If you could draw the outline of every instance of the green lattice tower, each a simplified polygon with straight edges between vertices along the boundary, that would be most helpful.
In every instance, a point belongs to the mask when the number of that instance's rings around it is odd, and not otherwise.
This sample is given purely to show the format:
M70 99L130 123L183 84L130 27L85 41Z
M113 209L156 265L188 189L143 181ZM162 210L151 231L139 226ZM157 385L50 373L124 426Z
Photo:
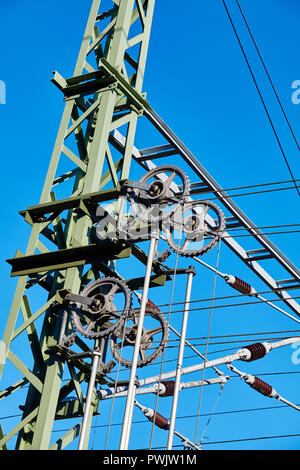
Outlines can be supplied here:
M100 12L100 0L94 0L73 77L66 80L56 72L52 81L64 94L65 108L39 205L21 211L21 216L33 227L25 255L17 251L13 259L8 260L12 267L12 276L20 276L0 350L1 375L4 367L3 357L4 352L9 364L21 377L0 392L0 399L10 398L29 383L29 388L23 407L23 415L20 423L4 435L0 426L0 448L5 448L8 441L17 436L16 449L63 449L80 434L81 424L71 425L68 431L53 443L49 444L53 436L52 429L55 420L82 416L84 407L82 384L89 376L90 371L66 360L66 356L59 356L58 338L61 331L62 317L54 306L61 301L61 293L70 291L75 294L100 275L116 274L112 261L124 258L124 262L138 260L146 265L148 256L135 244L114 244L109 240L101 242L93 237L93 228L97 222L95 215L98 204L113 202L117 211L123 195L124 182L131 172L131 179L137 179L133 173L132 158L145 170L156 168L155 162L174 155L177 167L189 167L189 179L196 178L191 195L211 193L222 207L226 220L226 229L221 240L292 312L300 317L300 307L288 290L300 288L300 272L233 201L189 150L151 107L142 92L142 85L154 4L154 0L103 0L104 4L110 3L113 8ZM163 139L162 145L139 150L134 144L137 121L143 115ZM155 261L152 266L152 285L162 285L175 273ZM244 228L251 236L251 249L231 236L230 228ZM130 289L143 288L143 277L127 281ZM93 414L98 412L97 402L95 394L89 417L89 430ZM66 384L61 381L67 364L71 378ZM85 342L76 337L77 347L87 353ZM31 360L22 352L26 345L31 352ZM75 401L68 398L73 391L77 397ZM89 431L83 446L88 447ZM277 280L278 272L282 273L282 278Z
M142 87L154 6L154 0L110 0L110 9L101 12L100 0L93 0L90 13L73 76L67 80L55 71L52 81L63 92L65 105L54 148L39 204L20 212L32 227L27 249L25 254L17 252L15 258L8 260L12 267L12 276L19 276L17 286L3 339L7 358L24 377L2 392L3 399L28 382L29 388L20 423L0 440L0 446L4 449L9 439L18 435L16 449L48 449L54 420L71 416L64 400L73 388L77 394L77 410L72 409L74 416L81 412L83 400L80 384L86 375L69 366L74 380L62 385L62 372L66 364L58 355L49 355L49 348L57 344L60 327L60 316L56 315L52 307L57 298L57 292L64 288L78 294L81 287L99 275L99 270L109 272L107 261L129 256L132 249L109 244L104 246L92 239L90 229L94 221L96 207L99 202L117 200L121 190L120 182L128 179L138 118L142 115L148 104L142 92ZM13 353L14 341L24 335L24 342L29 340L34 360L33 366L26 365L25 359ZM119 150L119 159L111 149L110 136L113 130L126 126L125 143ZM31 306L31 292L41 289L46 297L44 303L33 313ZM76 425L59 440L61 449L79 434L81 425ZM35 323L42 319L42 326L38 335ZM90 420L95 411L92 407ZM4 367L1 363L1 375ZM57 442L52 448L58 448Z

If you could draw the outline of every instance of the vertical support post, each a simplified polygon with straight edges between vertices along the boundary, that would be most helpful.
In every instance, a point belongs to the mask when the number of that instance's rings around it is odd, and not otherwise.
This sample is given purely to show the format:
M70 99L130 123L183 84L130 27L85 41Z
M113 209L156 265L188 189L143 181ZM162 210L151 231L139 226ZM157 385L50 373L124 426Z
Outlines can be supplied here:
M172 450L173 440L175 429L175 422L176 418L178 401L182 371L183 357L185 344L187 325L188 321L190 298L191 296L192 280L195 273L194 267L190 266L188 273L185 301L182 323L181 330L181 336L178 354L176 373L172 405L169 429L167 446L167 450Z
M129 418L128 423L129 421L130 425L131 426L133 414L135 400L136 392L136 388L137 390L136 384L134 384L133 391L133 399L131 403L130 402ZM125 439L126 437L125 444L125 448L128 449L130 437L130 429L129 427L129 431L126 434Z
M84 413L79 441L78 450L83 450L86 445L86 440L88 428L88 423L90 415L90 411L93 393L94 393L94 389L97 371L98 369L100 358L103 354L97 349L93 351L93 357L92 368L88 388L85 405Z
M147 264L143 288L138 326L136 335L136 339L133 356L130 378L127 395L127 399L125 408L121 438L120 443L120 450L127 450L131 428L133 408L135 396L135 388L136 372L139 353L146 306L148 298L148 293L153 262L159 236L158 232L156 231L150 234L151 236Z

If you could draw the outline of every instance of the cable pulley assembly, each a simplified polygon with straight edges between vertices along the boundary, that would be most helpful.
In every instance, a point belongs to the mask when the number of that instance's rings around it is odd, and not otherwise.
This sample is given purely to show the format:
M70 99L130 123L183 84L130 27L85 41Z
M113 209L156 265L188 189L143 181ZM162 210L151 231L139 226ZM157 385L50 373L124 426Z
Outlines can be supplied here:
M147 172L135 185L128 181L127 185L131 187L129 198L132 210L135 216L145 222L151 223L168 219L172 213L178 202L183 200L189 195L190 185L187 175L181 169L171 165L163 165Z
M78 302L72 303L70 307L71 313L71 317L73 325L78 332L85 337L93 339L106 337L112 334L118 326L120 326L131 307L132 297L130 290L125 283L117 278L109 277L96 280L83 289L78 298ZM86 302L90 303L87 306Z
M148 306L146 309L139 351L139 359L137 363L137 367L143 367L151 363L159 357L167 341L168 335L168 330L166 321L163 315L157 310ZM126 367L130 367L132 363L131 358L133 349L135 345L136 336L139 317L140 309L133 309L128 314L126 324L123 324L115 330L111 338L110 347L112 354L116 360Z
M215 246L221 238L225 228L225 218L223 213L218 206L210 201L203 200L199 200L177 205L171 218L164 226L164 230L167 242L172 250L182 256L188 257L192 257L205 254Z

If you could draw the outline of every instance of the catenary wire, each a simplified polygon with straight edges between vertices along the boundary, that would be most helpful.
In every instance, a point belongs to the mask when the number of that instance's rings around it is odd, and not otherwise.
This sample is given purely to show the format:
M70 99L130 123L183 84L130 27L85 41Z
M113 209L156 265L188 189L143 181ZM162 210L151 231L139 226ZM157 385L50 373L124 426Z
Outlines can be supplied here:
M216 308L244 305L248 305L261 303L274 302L279 302L285 300L282 298L271 299L259 300L255 302L246 302L234 304L226 304L214 307ZM245 294L234 294L236 295L224 296L218 296L213 300L233 299L240 297L249 297ZM203 299L195 299L190 301L189 303L207 302L212 300L211 298L205 298ZM293 289L295 290L300 288L300 286L296 285L289 288L287 287L279 288L275 290L281 291L289 289ZM256 292L257 295L272 293L274 293L274 290L269 290L265 291ZM288 300L296 300L300 298L300 296L290 296ZM169 306L169 304L156 304L157 308L165 307ZM183 305L185 302L173 302L172 304L173 306L178 305ZM197 309L191 309L196 311L197 310L208 309L211 307L204 307ZM174 310L170 313L178 313L182 312L181 308L180 310ZM116 310L115 313L119 313L123 310ZM160 311L160 313L166 314L169 312L164 312ZM252 296L255 298L255 295Z
M290 231L270 232L264 232L263 235L281 235L286 234L299 233L300 231L300 230L292 230ZM254 234L240 234L236 235L227 235L222 237L222 239L231 238L249 237L256 235Z
M295 330L282 330L266 332L256 332L242 333L227 335L211 335L210 338L213 339L228 338L246 336L252 336L265 335L274 334L293 333L300 332L300 328ZM187 338L188 341L206 339L205 335L200 337L193 337ZM173 339L169 339L168 342L177 342L180 340L176 338Z
M209 320L208 325L208 329L206 341L206 346L204 356L204 366L202 374L202 380L204 384L205 369L205 365L206 363L208 350L210 334L212 320L212 316L214 303L215 292L217 279L217 274L220 256L220 248L221 244L219 241L217 256L215 274L214 272L213 289L212 298L210 308ZM199 424L199 420L201 408L202 399L203 391L203 383L200 389L200 394L199 398L197 418L196 425L194 442L196 445L197 441L198 430Z
M297 139L290 122L285 111L277 91L264 60L256 42L252 31L247 20L244 12L242 8L241 7L239 0L236 0L236 3L239 9L244 21L253 43L262 64L269 81L277 100L290 131L294 141L299 151L300 151L300 147Z
M240 439L229 440L209 442L202 443L202 445L221 444L232 443L237 442L252 441L256 440L273 439L286 438L299 437L300 435L300 434L287 434L287 435L267 436L252 437ZM152 449L155 450L164 449L164 447L156 447ZM180 445L176 445L173 447L181 447L184 445L182 444L178 444ZM138 450L143 450L141 449L135 449Z
M241 50L252 78L254 84L259 96L266 114L274 134L276 140L278 144L288 170L293 181L299 197L300 197L300 192L295 180L295 178L292 171L281 143L273 122L259 87L250 64L243 46L235 26L232 18L226 4L225 0L221 0L226 11L227 15L236 37Z
M220 308L235 307L241 306L250 305L262 304L270 302L283 301L283 299L279 298L278 299L268 300L262 300L247 302L242 302L234 304L232 304L214 305L214 309ZM190 309L190 311L196 311L209 310L211 306L206 306L208 307L202 307ZM181 309L177 310L175 310L171 311L172 314L177 313L182 313ZM295 300L300 298L299 296L289 298ZM166 314L168 312L161 312L162 314Z
M216 197L205 198L210 201L226 199L230 198L231 199L235 197L245 196L261 194L270 193L287 190L294 189L296 188L298 192L300 187L300 186L296 185L297 186L291 186L283 188L276 188L264 190L248 192L238 194L228 195L220 195ZM204 190L201 194L205 194ZM207 191L208 194L212 191Z
M126 312L125 324L123 330L122 337L122 341L119 359L118 361L115 381L114 386L112 403L111 405L109 419L109 425L107 431L105 443L105 451L107 448L110 431L111 422L112 418L115 400L115 396L117 387L118 379L120 371L120 364L122 353L125 338L126 326L128 319L129 311Z
M252 229L262 229L279 228L296 227L300 226L300 224L285 224L283 225L278 225L260 226L256 226L250 228ZM248 228L244 227L230 227L226 228L226 232L235 231L239 231L243 230L244 231L249 230Z
M245 189L255 188L265 186L269 186L281 184L286 184L294 182L293 180L281 180L283 181L269 182L261 183L236 187L225 188L221 188L224 192ZM202 193L219 193L219 190L209 189L204 188L201 192ZM296 182L300 181L300 179L295 179Z
M214 345L218 345L225 344L223 345L230 344L234 344L239 343L243 344L244 343L253 341L252 339L246 340L248 339L244 339L242 340L236 340L224 341L212 342L211 341L210 346ZM281 336L283 337L272 337L256 338L257 343L258 342L262 342L287 339L288 338L290 338L286 336ZM192 346L196 347L197 346L206 346L206 343L192 343ZM165 347L170 350L171 349L176 349L178 345L169 345ZM149 350L156 349L150 347ZM299 338L299 342L300 344L300 340Z
M169 324L173 299L175 285L176 275L179 257L179 256L178 252L176 255L175 264L174 274L172 282L171 294L170 298L169 307L169 311L167 320L167 324ZM155 422L157 412L158 400L158 394L156 397L152 427L150 439L150 444L149 448L151 449L152 447L152 443L154 434ZM164 358L165 354L166 344L164 344L162 352L162 358L160 362L161 364L159 375L158 387L160 385L163 366L164 362ZM182 232L182 228L181 226L179 236L179 240L181 240Z
M244 297L247 295L242 293L241 294L237 294L228 296L221 296L215 297L215 300L221 300L235 298ZM195 299L190 301L190 303L194 303L211 301L213 299L211 298L206 298L202 299ZM263 294L274 293L274 290L269 290L265 291L257 292L257 294L261 295ZM169 305L170 304L156 304L156 307L165 307ZM173 302L173 306L176 305L182 305L185 303L183 302ZM268 301L272 301L276 300L281 301L283 301L283 299L276 299L272 300L268 300ZM296 299L300 297L290 297L290 298L295 300ZM278 290L282 290L284 289L280 289Z

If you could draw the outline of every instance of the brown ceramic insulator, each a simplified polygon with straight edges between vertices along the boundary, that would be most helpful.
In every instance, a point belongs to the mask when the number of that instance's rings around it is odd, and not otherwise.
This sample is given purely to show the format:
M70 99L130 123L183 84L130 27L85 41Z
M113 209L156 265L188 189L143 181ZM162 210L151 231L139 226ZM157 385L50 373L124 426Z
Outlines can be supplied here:
M162 381L161 384L163 384L165 386L165 390L164 392L159 394L160 397L164 397L173 396L174 392L175 385L175 381Z
M167 419L163 416L160 414L156 412L149 420L152 422L154 421L155 425L162 429L167 430L169 429L169 423Z
M249 362L252 361L259 359L265 356L266 352L266 350L265 346L261 343L254 343L250 345L248 345L243 347L243 349L247 349L250 351L251 355L250 359L244 359Z
M266 396L271 396L273 390L272 386L260 379L256 377L254 377L254 383L252 384L250 384L250 386L262 394Z
M238 291L246 295L250 295L252 291L252 288L250 284L249 284L237 277L235 277L235 281L231 284L230 283L231 287L232 287Z

